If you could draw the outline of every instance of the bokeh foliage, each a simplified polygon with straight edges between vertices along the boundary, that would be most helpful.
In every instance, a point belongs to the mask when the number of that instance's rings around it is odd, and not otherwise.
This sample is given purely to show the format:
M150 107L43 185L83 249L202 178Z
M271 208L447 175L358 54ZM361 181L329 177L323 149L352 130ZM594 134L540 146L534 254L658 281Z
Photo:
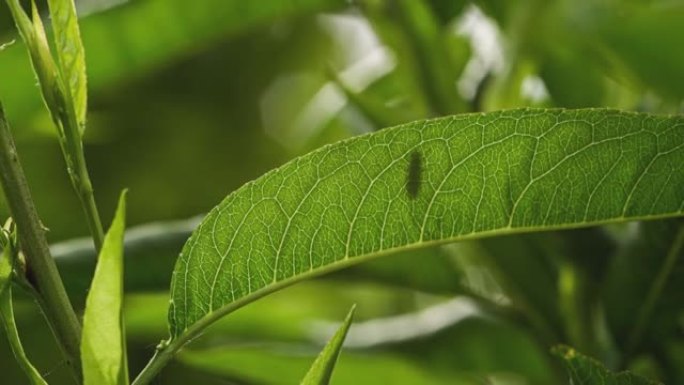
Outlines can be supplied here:
M77 0L88 68L89 108L85 150L101 213L113 213L120 189L130 188L127 222L133 225L188 218L206 212L231 191L293 157L330 142L384 126L442 114L527 106L576 107L610 107L660 113L683 113L684 50L678 48L684 32L684 2L667 0L539 0L501 1L302 0L218 1L145 0L111 1ZM192 344L160 377L160 383L294 383L301 379L329 334L312 332L331 329L323 320L340 321L352 303L358 303L356 321L396 326L397 334L379 334L379 340L343 352L337 369L339 385L363 378L386 378L385 383L543 384L568 382L560 360L549 353L551 345L564 342L601 361L610 369L630 369L668 384L684 383L684 299L681 288L684 259L679 258L667 275L666 285L636 343L629 342L652 282L662 272L668 249L683 225L680 219L468 242L361 265L284 291L229 316ZM88 234L73 194L47 114L43 108L23 45L17 41L0 52L0 98L5 104L39 211L54 244ZM167 229L167 236L145 241L145 234L156 229L147 226L140 231L142 241L129 241L126 251L126 319L132 374L137 372L166 333L167 293L172 265L196 220ZM50 383L69 383L70 378L35 306L26 297L14 306L28 354ZM94 265L94 251L73 241L54 249L73 300L81 309ZM502 61L492 67L482 63L477 40L471 41L462 33L466 18L474 15L496 27ZM0 341L3 382L21 384L25 381L3 336ZM384 51L387 56L370 81L359 81L346 69ZM4 3L0 8L0 44L18 38ZM445 318L437 329L420 322L424 312ZM466 304L433 313L455 296ZM530 84L543 84L541 95L528 93ZM471 78L472 93L455 85ZM8 210L0 204L3 219Z

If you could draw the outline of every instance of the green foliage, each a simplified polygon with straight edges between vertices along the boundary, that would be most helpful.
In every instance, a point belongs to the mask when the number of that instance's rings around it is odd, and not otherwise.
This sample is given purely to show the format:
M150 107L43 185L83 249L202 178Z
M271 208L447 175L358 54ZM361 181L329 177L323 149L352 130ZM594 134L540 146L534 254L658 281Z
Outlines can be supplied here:
M561 358L568 371L573 384L578 385L657 385L662 384L628 372L615 373L610 371L606 367L596 360L581 354L569 347L565 346L558 346L553 349L554 354Z
M121 195L118 207L112 224L106 235L103 246L100 252L91 287L87 298L83 323L83 333L81 345L81 352L83 363L83 376L85 384L120 385L128 384L128 375L125 336L122 315L123 293L123 240L125 225L125 190Z
M97 249L101 249L103 234L102 227L93 195L93 190L88 173L83 152L82 135L85 129L86 99L86 81L84 52L80 38L75 7L72 0L55 0L49 2L55 35L59 72L57 70L48 45L44 28L35 2L32 1L32 14L33 26L17 0L7 0L17 27L28 48L29 56L41 87L42 95L57 130L59 142L66 165L66 169L76 192L80 200Z
M464 115L405 125L329 146L294 161L231 194L208 215L185 246L174 272L169 319L173 338L198 332L210 321L283 286L312 275L398 250L471 238L545 229L569 228L632 219L681 215L681 177L671 167L682 162L681 119L603 110L518 110L487 114ZM420 189L414 195L407 191L409 168L417 166ZM422 159L418 165L408 164L415 153Z
M134 384L279 384L300 382L344 312L357 302L355 327L345 338L346 351L335 364L333 384L675 384L684 383L684 340L682 336L684 277L682 72L684 51L677 49L684 24L684 2L665 0L472 0L261 0L7 1L9 12L0 11L0 96L14 124L17 145L41 219L33 221L37 233L46 232L61 278L77 313L86 309L82 368L88 383L126 384L128 361L136 373L155 354ZM63 336L48 313L48 328L41 312L47 302L36 274L42 268L29 259L5 271L2 307L8 339L0 338L3 383L73 384L81 372L78 340L66 354L50 335ZM131 225L123 242L123 209L118 210L105 249L97 259L103 236L91 187L107 212L113 212L122 185L134 189L125 221ZM57 143L40 136L57 134L71 180L65 180ZM483 113L428 120L423 119L470 111ZM95 239L69 239L86 233L88 224ZM89 224L74 214L82 203ZM394 125L401 126L350 139L356 135ZM490 112L515 107L551 108ZM84 164L86 156L93 175L92 185ZM200 224L200 218L230 193ZM13 148L2 163L16 159ZM0 201L0 217L10 213ZM600 107L592 110L555 109Z
M58 107L58 100L61 96L59 93L60 86L59 81L59 77L56 66L51 55L44 28L36 6L34 1L31 4L31 19L25 13L18 0L7 0L7 4L11 11L18 30L28 49L30 59L37 78L42 90L43 99L51 112L54 122L59 119L57 113Z
M160 69L165 63L180 61L187 53L201 50L202 46L272 21L279 17L292 16L321 9L338 9L346 3L342 0L274 0L251 2L213 0L200 2L189 2L181 0L145 0L133 6L116 7L89 16L79 21L84 47L78 42L79 28L72 17L73 7L72 0L49 0L52 19L62 22L55 29L57 46L63 61L62 74L69 82L70 90L81 118L81 108L85 108L86 98L82 92L86 86L84 72L83 51L88 51L88 85L92 91L101 90ZM12 71L16 78L7 79L0 92L6 101L8 111L20 119L37 111L36 99L32 97L33 90L25 85L31 81L30 74L23 66L22 58L24 54L18 44L0 58L0 73ZM6 0L10 4L19 0Z
M61 77L64 81L63 91L66 95L65 99L71 102L75 111L76 118L81 136L85 128L85 124L87 105L87 93L85 55L81 39L75 5L73 0L48 0L54 34L57 55Z
M302 381L300 385L328 385L339 356L342 349L343 343L351 325L353 318L355 306L353 306L340 327L326 345L314 362Z
M602 292L608 313L608 322L619 344L629 350L631 354L635 353L641 339L645 339L648 344L658 343L667 335L677 329L678 317L684 307L682 303L682 295L684 288L682 281L674 278L684 271L684 250L682 246L684 235L684 225L680 218L671 220L641 223L637 231L638 236L631 239L619 249L619 256L611 266ZM621 300L628 295L634 302ZM634 303L639 304L638 310L635 314ZM645 320L649 320L650 326L644 325Z
M47 383L42 377L40 373L29 360L25 352L18 333L12 301L12 277L14 268L17 264L18 252L16 241L16 234L10 233L10 230L6 228L0 228L0 245L3 249L0 259L0 318L4 327L7 337L15 358L30 381L32 385L46 385Z

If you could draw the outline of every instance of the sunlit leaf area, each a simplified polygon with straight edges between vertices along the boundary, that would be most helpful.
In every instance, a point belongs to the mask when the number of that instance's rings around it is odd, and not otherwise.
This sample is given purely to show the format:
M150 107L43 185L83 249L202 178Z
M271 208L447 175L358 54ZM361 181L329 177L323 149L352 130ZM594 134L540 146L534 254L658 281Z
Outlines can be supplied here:
M0 0L0 250L0 384L133 385L159 384L308 385L684 385L684 0Z

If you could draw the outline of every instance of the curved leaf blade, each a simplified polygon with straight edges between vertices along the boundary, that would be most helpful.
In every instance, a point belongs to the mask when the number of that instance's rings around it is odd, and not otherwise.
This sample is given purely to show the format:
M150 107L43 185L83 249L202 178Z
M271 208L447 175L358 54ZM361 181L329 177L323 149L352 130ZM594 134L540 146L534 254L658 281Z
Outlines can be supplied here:
M15 319L12 301L12 290L9 284L5 289L0 291L0 321L2 321L9 344L12 351L17 362L28 378L29 382L33 385L47 385L47 383L42 377L39 371L33 365L30 361L25 352L19 336Z
M12 289L11 284L13 269L18 252L12 235L4 228L0 228L0 245L3 249L0 255L0 322L3 326L11 349L14 355L16 361L28 378L29 382L33 385L46 385L47 383L42 377L40 373L32 364L24 351L15 320L12 299Z
M106 235L99 257L89 294L87 298L83 324L81 350L84 384L121 385L128 383L128 378L122 314L123 292L123 240L125 224L125 190L121 195L114 219L110 228Z
M604 223L682 215L684 211L684 174L679 166L684 162L684 119L600 109L572 110L521 109L484 114L469 114L407 124L331 145L295 160L238 189L211 211L186 244L174 271L169 319L172 339L187 340L217 318L245 304L296 281L391 252L468 239L523 232L580 227Z
M303 385L325 385L329 384L332 374L334 368L342 348L344 340L351 325L355 309L353 305L343 323L323 349L320 354L316 359L300 384Z

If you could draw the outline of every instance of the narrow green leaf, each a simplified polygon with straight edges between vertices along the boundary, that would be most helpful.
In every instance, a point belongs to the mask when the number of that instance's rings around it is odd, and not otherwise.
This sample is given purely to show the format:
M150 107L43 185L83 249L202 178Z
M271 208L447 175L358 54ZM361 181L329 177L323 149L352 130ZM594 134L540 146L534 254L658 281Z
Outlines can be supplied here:
M592 358L582 355L570 347L560 345L553 348L553 353L563 359L564 364L567 369L573 385L662 385L661 383L651 380L645 378L626 371L617 373L610 371L600 362Z
M121 195L115 217L105 239L98 261L89 294L87 298L83 324L83 334L81 348L84 383L88 385L120 385L128 383L128 375L122 315L123 289L123 239L125 224L125 190Z
M86 78L85 55L79 29L78 18L73 0L48 0L49 7L56 48L56 53L62 78L65 82L65 91L72 102L75 111L80 133L84 134L87 105L87 89Z
M329 384L332 373L343 345L344 340L351 325L355 308L353 305L343 323L331 339L326 345L309 370L302 381L300 385L325 385Z
M0 257L0 317L10 346L17 362L28 378L31 384L36 385L46 385L47 383L42 377L40 373L31 363L27 357L20 339L15 321L12 300L11 278L13 269L13 260L16 255L16 249L11 239L4 233L4 229L0 229L3 233L1 234L3 251Z
M32 2L32 16L31 18L25 13L18 0L6 0L11 12L17 28L28 49L30 60L42 92L42 96L44 101L51 113L54 121L57 122L56 113L58 106L57 97L58 99L59 81L57 67L51 55L44 28L35 4L36 3Z
M256 299L300 280L394 252L468 239L507 234L579 227L631 220L681 216L684 212L684 173L679 165L684 163L684 118L598 109L574 110L521 109L484 114L468 114L407 124L331 145L295 160L232 193L206 217L184 247L174 271L169 321L174 349L220 317Z

